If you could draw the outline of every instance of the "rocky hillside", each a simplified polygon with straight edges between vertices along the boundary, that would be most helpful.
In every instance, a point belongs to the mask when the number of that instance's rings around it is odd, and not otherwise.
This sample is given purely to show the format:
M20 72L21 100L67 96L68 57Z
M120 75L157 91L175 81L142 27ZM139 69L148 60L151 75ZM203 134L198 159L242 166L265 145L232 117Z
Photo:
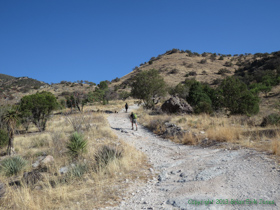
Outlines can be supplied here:
M23 96L36 93L38 91L48 91L53 93L58 99L70 94L76 91L88 92L94 90L95 85L91 84L74 83L70 82L63 81L60 83L50 85L46 83L30 78L26 77L14 77L4 74L0 74L0 104L11 104L18 103Z
M246 68L250 68L250 65L256 63L267 63L276 56L272 54L261 53L253 54L227 55L212 53L204 53L200 54L191 52L187 50L185 51L174 49L156 57L153 57L148 61L139 65L139 67L135 67L133 71L126 75L121 78L117 82L113 83L114 86L117 85L121 88L124 88L131 83L131 79L138 73L145 70L153 69L157 69L164 78L164 79L169 85L173 86L183 81L187 78L194 78L198 81L207 83L211 85L215 85L219 79L222 79L226 76L230 76L235 74L238 69Z
M184 51L182 50L174 49L156 57L153 57L148 61L139 65L139 67L135 67L133 71L119 79L113 80L111 85L116 87L114 88L121 91L130 89L134 76L138 74L139 72L151 69L157 69L168 85L173 87L187 79L192 79L215 86L219 84L219 82L227 76L237 76L248 85L256 83L262 82L272 86L271 91L267 94L260 93L261 101L261 113L266 113L274 110L275 104L279 102L280 83L280 51L272 53L264 53L232 55L227 55L212 53L201 53L203 54L194 53L188 50Z

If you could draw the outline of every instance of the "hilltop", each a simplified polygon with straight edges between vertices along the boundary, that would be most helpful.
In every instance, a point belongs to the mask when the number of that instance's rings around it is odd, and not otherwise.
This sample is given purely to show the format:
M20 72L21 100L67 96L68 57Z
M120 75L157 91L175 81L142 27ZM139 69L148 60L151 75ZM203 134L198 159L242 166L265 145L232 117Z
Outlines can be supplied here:
M38 91L47 91L52 93L59 99L76 91L88 92L94 90L95 84L87 81L87 85L79 81L75 82L60 81L62 82L50 85L50 84L27 77L15 77L3 74L0 74L0 104L11 104L18 103L23 96L36 93Z
M279 91L280 89L278 76L280 71L280 51L272 53L264 53L248 54L250 53L232 55L228 54L228 55L204 52L206 53L199 54L188 50L184 51L182 50L174 49L168 51L165 53L151 58L150 60L135 67L132 72L120 78L113 80L111 85L117 90L121 91L125 90L129 91L134 77L140 72L151 69L156 69L164 79L169 86L174 87L179 83L183 82L187 79L194 79L200 82L209 84L210 86L215 87L227 76L236 76L248 85L262 81L263 78L268 78L269 85L273 87L268 94L260 93L259 95L261 99L261 113L259 114L270 112L274 109L274 105L279 99Z

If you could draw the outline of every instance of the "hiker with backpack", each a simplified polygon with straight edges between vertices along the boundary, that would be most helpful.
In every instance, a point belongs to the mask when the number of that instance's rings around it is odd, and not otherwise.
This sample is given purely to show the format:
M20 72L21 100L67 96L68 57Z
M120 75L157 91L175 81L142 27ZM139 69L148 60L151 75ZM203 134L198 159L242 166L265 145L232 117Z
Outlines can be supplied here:
M136 132L138 130L137 125L137 115L134 113L132 111L130 117L132 125L132 131L134 129L133 124L135 124L136 128Z
M125 106L126 112L127 113L128 108L128 104L126 102Z

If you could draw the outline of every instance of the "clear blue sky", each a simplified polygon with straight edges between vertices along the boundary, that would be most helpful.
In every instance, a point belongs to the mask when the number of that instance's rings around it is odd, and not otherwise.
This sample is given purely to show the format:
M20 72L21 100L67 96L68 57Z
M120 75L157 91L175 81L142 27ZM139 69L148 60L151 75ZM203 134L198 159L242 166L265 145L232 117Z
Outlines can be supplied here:
M254 53L269 53L280 50L280 0L236 0L232 1L212 0L77 0L0 0L0 73L18 77L25 76L49 83L57 83L63 80L69 81L88 80L97 83L103 80L111 80L117 77L121 77L132 71L134 67L173 48L188 50L200 53L207 52L229 54Z

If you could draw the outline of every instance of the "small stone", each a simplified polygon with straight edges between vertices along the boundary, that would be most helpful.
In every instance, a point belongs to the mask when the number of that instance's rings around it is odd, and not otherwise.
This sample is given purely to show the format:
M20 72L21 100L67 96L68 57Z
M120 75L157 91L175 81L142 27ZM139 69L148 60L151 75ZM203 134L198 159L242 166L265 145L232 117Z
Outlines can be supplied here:
M180 174L180 177L186 177L187 176L184 172Z
M60 174L66 174L68 171L69 170L67 166L63 167L59 169Z

